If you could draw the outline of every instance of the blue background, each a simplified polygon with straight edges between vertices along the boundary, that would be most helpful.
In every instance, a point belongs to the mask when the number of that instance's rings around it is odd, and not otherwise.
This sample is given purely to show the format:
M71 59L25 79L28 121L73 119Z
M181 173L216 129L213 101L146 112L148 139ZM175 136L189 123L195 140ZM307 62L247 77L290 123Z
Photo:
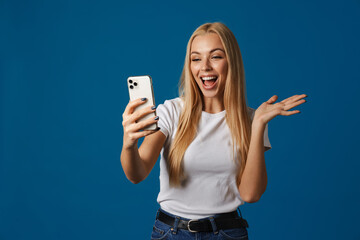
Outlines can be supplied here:
M359 218L360 213L359 136L360 18L360 4L359 0L337 1L223 1L150 1L123 2L119 1L0 1L1 156L0 169L0 239L149 239L158 205L156 199L159 189L159 167L158 162L149 177L138 185L131 184L125 177L119 160L122 144L122 113L129 99L125 81L128 76L150 74L153 79L157 104L177 96L177 85L183 65L187 41L197 26L206 22L222 21L236 34L243 56L247 82L247 97L249 106L256 108L276 93L281 100L295 94L308 93L308 102L298 107L301 113L293 116L278 116L269 123L269 137L273 148L265 154L269 181L267 190L259 202L241 206L242 212L250 225L249 232L251 239L360 239Z

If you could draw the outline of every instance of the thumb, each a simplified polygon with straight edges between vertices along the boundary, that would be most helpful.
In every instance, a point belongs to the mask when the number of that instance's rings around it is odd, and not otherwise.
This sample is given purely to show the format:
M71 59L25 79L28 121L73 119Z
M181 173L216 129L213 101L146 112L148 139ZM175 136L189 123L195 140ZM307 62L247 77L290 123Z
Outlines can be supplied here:
M273 95L267 102L267 103L271 104L275 102L278 98L278 96L277 95Z

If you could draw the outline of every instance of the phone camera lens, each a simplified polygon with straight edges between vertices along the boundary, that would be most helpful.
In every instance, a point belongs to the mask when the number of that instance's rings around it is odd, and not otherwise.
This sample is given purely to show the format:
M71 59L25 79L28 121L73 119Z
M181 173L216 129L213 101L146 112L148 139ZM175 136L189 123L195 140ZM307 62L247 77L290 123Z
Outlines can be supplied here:
M134 82L130 79L129 82L131 84Z
M133 89L134 88L133 85L130 85L130 89Z
M137 86L137 82L134 82L134 86Z

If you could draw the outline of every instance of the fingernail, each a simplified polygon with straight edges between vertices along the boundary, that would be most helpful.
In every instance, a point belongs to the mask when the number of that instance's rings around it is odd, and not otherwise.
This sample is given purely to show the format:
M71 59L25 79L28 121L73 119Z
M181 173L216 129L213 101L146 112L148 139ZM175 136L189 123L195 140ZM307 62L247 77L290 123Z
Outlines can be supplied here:
M145 101L147 99L145 98L141 98L141 101Z
M152 110L155 110L156 108L156 106L151 107Z
M157 116L153 119L156 120L160 119L159 118L159 116Z

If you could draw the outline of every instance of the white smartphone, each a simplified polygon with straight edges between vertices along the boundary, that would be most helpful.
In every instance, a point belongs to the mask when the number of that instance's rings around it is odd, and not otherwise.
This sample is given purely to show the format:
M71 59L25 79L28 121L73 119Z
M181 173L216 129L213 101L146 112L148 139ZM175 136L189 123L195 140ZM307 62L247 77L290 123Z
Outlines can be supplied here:
M136 110L151 106L155 106L155 101L152 82L151 76L148 75L144 76L132 76L127 79L127 83L129 91L130 100L132 101L139 98L147 98L146 103L142 104L135 109L136 112ZM156 116L156 112L154 112L149 114L138 120L138 122L141 121L151 118L155 118ZM157 123L154 123L144 128L143 130L155 130L158 128Z

